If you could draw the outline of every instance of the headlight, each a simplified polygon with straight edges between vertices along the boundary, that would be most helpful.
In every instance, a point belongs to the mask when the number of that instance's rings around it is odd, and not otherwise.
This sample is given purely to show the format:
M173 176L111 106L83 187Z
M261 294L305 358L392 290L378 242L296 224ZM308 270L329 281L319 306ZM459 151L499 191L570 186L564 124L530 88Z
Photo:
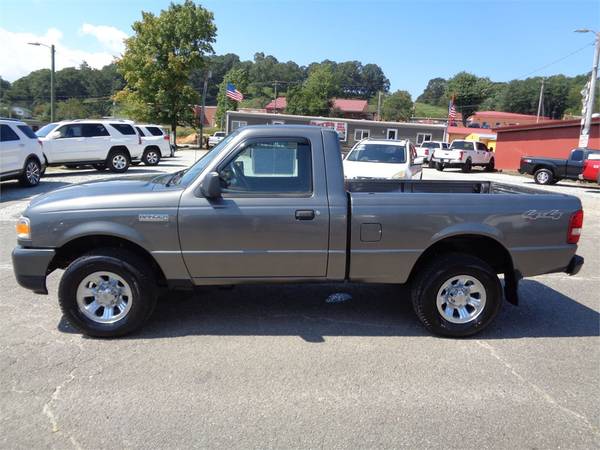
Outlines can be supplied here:
M24 217L20 217L17 222L16 226L17 238L20 239L31 239L30 221L28 218Z

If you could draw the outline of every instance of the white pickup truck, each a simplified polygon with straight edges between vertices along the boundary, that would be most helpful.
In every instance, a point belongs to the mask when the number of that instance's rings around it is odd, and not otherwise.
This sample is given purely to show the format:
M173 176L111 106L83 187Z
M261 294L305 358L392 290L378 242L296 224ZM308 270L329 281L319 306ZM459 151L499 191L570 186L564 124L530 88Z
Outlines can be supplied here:
M495 162L494 153L488 149L486 145L480 142L461 140L454 140L448 149L436 149L433 155L432 161L438 171L442 171L446 168L453 167L459 167L464 172L470 172L473 166L479 166L484 167L486 171L493 171L495 167Z

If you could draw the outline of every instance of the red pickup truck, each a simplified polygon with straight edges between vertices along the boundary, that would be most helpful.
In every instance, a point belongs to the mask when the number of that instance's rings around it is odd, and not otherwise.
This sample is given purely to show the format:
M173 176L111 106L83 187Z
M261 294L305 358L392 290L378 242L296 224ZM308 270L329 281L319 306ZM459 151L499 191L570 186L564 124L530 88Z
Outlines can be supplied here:
M590 154L584 162L582 173L579 176L580 179L589 181L596 182L600 185L600 154Z

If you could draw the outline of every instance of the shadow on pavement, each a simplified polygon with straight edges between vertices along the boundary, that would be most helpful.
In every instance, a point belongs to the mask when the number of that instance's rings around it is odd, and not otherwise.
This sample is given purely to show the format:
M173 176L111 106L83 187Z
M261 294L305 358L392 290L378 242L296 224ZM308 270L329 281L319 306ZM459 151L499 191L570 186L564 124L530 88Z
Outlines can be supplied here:
M592 182L586 183L583 182L579 184L562 183L558 182L555 186L568 188L579 189L591 189L586 192L600 192L600 186L596 187ZM523 184L528 184L536 186L541 186L532 181L527 181ZM544 185L547 187L550 185Z
M298 336L312 343L324 342L327 336L430 336L429 332L423 328L413 313L407 288L388 285L329 285L239 286L231 289L217 288L201 288L194 293L169 293L160 300L152 317L142 330L127 339L148 339L194 335L239 336ZM599 313L548 287L535 281L525 280L520 287L521 305L517 308L504 301L501 313L487 330L477 335L474 339L496 339L597 336L599 332ZM346 292L352 294L352 299L342 303L326 303L325 299L334 292ZM71 333L75 332L63 318L59 325L59 330Z

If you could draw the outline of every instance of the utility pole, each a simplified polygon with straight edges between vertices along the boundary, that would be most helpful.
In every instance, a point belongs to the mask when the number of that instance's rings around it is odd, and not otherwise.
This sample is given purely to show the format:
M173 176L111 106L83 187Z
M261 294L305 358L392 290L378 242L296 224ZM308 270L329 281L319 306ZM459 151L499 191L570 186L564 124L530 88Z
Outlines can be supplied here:
M49 48L51 53L51 59L50 94L50 121L54 123L55 117L55 56L55 45L53 44L49 46L45 44L37 42L30 42L27 44L35 46L43 46Z
M542 82L541 84L539 100L538 105L536 123L540 122L539 121L541 112L542 111L543 103L544 86L545 80L546 79L542 78Z
M378 93L378 97L377 114L377 120L380 121L381 121L381 107L382 93L380 90Z
M202 97L201 105L200 120L199 148L203 148L203 123L205 115L205 107L208 79L212 77L212 72L209 70L206 74L204 81Z
M591 32L595 34L595 48L590 83L589 82L588 101L585 110L585 115L583 123L583 127L580 135L579 146L584 147L588 146L593 110L595 101L596 81L598 77L598 67L600 56L600 32L596 32L588 29L579 29L574 32L585 33Z
M274 93L275 107L277 110L277 106L278 90L278 81L274 81Z

